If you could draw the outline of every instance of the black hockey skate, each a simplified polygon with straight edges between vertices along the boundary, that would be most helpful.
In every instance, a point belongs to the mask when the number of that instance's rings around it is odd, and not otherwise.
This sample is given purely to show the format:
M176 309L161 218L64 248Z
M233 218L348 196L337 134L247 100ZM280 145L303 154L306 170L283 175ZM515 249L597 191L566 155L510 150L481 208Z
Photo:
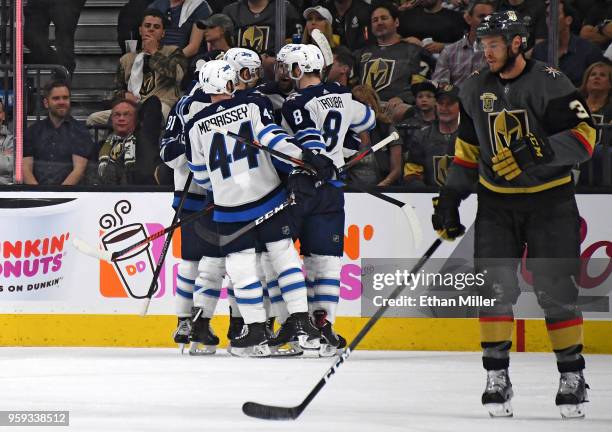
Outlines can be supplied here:
M228 352L232 355L238 357L270 357L270 350L266 333L266 322L261 323L253 323L244 325L241 334L235 338L232 339L228 348Z
M281 327L277 335L271 340L269 344L272 350L278 353L279 356L291 356L300 355L305 352L316 353L317 357L321 346L320 341L321 335L318 329L312 323L307 312L299 312L289 316L287 320Z
M210 318L206 318L202 317L202 309L198 307L192 307L192 326L189 338L191 342L189 353L191 355L211 355L216 352L216 348L219 343L219 339L212 331L210 327Z
M513 396L513 391L507 368L500 370L491 370L487 371L487 381L485 390L482 396L482 403L488 411L491 417L513 417L513 410L510 401Z
M191 331L191 317L179 317L178 320L177 327L173 333L173 339L175 343L179 344L180 349L182 355L186 344L189 344L189 335Z
M331 323L326 319L327 313L323 310L318 310L313 312L316 327L318 328L321 333L321 347L319 353L320 357L330 357L336 355L339 351L341 352L346 346L346 339L334 331Z
M588 402L587 390L590 387L586 384L582 370L575 372L567 372L561 373L558 391L556 395L555 403L559 407L561 415L564 419L579 418L585 418L585 412L583 403Z

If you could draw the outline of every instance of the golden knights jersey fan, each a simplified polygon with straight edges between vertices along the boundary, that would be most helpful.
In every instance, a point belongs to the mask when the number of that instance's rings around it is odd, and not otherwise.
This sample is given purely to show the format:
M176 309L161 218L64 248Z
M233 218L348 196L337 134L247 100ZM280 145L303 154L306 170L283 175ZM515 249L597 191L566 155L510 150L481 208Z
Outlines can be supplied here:
M230 17L235 25L235 34L234 34L236 46L247 48L255 51L260 54L266 53L271 55L275 55L275 16L276 0L269 0L263 10L255 12L251 10L248 0L239 0L228 5L224 8L222 13ZM302 34L303 30L301 23L300 17L293 5L286 1L286 25L285 36L290 37L294 34Z
M571 173L571 167L590 158L595 142L595 133L591 117L582 98L565 75L541 62L525 60L523 53L526 47L528 28L513 11L488 15L477 29L477 37L484 51L488 69L472 76L462 86L460 95L462 107L454 161L449 171L447 182L434 202L433 226L443 238L454 239L466 230L460 223L458 209L460 201L478 184L478 208L475 225L475 271L484 275L485 283L478 289L481 296L495 300L494 307L480 308L481 345L483 349L483 365L487 372L487 384L481 400L492 416L512 416L511 400L513 393L508 372L514 318L513 307L520 294L517 277L517 265L526 252L528 269L533 275L533 288L544 315L551 345L556 356L560 379L555 402L560 408L563 417L583 417L587 396L584 375L582 314L577 305L578 292L573 279L579 271L579 219Z

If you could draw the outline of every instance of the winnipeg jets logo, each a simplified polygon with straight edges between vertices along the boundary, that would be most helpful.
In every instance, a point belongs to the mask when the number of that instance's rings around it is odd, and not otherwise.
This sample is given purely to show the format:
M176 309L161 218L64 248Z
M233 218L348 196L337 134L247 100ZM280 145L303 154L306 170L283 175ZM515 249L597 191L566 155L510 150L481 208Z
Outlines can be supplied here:
M561 75L561 72L557 69L554 68L550 66L548 66L544 68L544 72L548 73L549 74L554 78Z

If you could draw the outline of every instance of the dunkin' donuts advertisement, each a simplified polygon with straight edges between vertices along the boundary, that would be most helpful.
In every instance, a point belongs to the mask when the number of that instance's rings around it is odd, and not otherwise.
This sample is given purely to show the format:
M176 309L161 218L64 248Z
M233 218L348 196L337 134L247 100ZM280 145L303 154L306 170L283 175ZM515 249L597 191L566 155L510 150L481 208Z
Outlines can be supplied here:
M199 241L192 238L182 238L180 230L175 232L157 280L153 284L153 276L167 236L160 236L149 243L143 241L170 224L174 215L171 193L151 193L135 192L67 193L1 192L0 200L0 313L139 314L143 299L152 287L154 293L148 314L173 315L182 241ZM365 290L361 284L377 270L369 264L369 259L419 258L437 237L430 225L432 194L389 194L394 198L408 203L414 210L422 232L422 241L415 245L410 226L401 210L397 207L366 194L350 193L346 195L346 218L344 238L344 252L340 280L340 300L338 312L339 316L361 316ZM612 284L612 227L607 216L612 212L612 203L598 195L584 195L576 197L582 220L581 255L587 265L576 283L580 290L580 296L591 305L586 315L598 319L612 319L608 287ZM473 253L473 223L476 211L476 197L472 196L461 204L462 223L468 227L467 235L454 242L444 242L432 257L432 264L443 263L448 259L469 261ZM109 262L84 254L74 248L72 242L75 236L96 250L111 253L121 251L140 242L139 246L122 255L119 259ZM528 291L518 304L517 316L531 313L532 300ZM217 308L219 314L227 314L227 302L223 291Z

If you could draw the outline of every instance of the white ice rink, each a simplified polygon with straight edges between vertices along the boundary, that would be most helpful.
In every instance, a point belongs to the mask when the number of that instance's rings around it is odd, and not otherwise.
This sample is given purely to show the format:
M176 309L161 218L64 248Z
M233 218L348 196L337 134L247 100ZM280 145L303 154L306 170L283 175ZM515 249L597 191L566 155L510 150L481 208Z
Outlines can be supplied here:
M262 431L307 432L364 431L400 431L541 432L612 431L612 356L588 355L586 375L591 388L586 420L561 420L554 401L558 377L552 354L512 354L511 373L515 391L513 419L490 419L480 404L480 395L485 383L478 353L403 352L354 352L296 422L270 422L248 418L241 413L241 405L246 400L295 406L310 390L330 365L330 359L240 359L230 357L224 352L213 357L180 356L177 350L162 349L46 348L0 348L0 410L70 410L70 428L42 428L30 427L25 430L118 431L221 431L243 432Z

